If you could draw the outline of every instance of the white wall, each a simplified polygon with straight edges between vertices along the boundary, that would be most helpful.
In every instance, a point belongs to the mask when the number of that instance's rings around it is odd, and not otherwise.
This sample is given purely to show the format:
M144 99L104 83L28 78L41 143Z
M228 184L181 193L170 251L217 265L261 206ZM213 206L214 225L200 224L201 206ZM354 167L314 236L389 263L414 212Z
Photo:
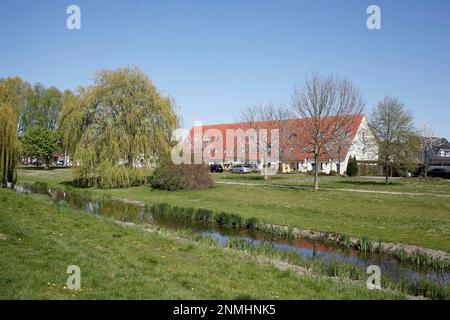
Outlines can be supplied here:
M343 157L340 164L340 174L343 174L346 170L348 162L350 156L356 156L357 161L376 161L378 158L378 146L376 142L375 137L368 124L367 118L365 116L361 122L353 141L349 149L349 151L346 155L342 155ZM338 159L332 159L332 161L328 161L324 162L322 172L328 173L332 170L338 171L337 169ZM306 166L298 168L300 172L305 172L313 169L312 165L313 161L311 160L306 162Z
M378 146L376 142L375 137L373 133L368 124L367 118L364 116L361 123L360 127L358 129L354 139L348 153L342 166L344 172L346 169L349 158L355 156L358 161L378 161Z

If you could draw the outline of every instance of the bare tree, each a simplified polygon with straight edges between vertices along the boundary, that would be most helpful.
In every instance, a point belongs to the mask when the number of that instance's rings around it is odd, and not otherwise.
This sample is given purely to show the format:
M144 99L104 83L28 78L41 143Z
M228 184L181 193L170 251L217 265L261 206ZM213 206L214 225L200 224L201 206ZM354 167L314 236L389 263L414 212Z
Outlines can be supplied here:
M311 145L314 158L315 167L314 170L314 189L319 190L319 163L321 155L328 152L338 141L346 141L354 120L354 115L361 114L364 108L364 102L358 89L348 80L337 77L333 75L325 76L314 73L306 79L305 87L301 89L296 88L292 100L292 106L294 111L299 118L303 120L298 122L302 128L306 142Z
M293 118L290 110L284 106L280 105L275 105L272 103L258 103L258 104L245 108L241 112L238 121L244 124L247 128L251 128L257 131L261 129L267 130L268 134L266 135L259 135L256 141L252 141L256 146L258 150L258 157L262 155L263 159L259 158L261 162L264 176L267 180L269 175L276 172L278 167L275 163L271 163L271 159L264 158L264 154L266 154L262 148L270 147L279 144L279 141L272 141L276 138L270 134L272 130L277 130L282 131L285 135L289 129L289 121L286 120Z
M438 147L440 144L440 139L435 136L431 127L427 122L423 122L419 130L419 132L421 140L421 147L423 167L423 173L426 178L428 175L428 165L429 161L428 156L428 151L432 150L434 148Z
M378 159L380 163L385 169L385 176L386 184L389 184L389 176L392 176L392 172L393 164L402 162L406 158L411 156L409 150L416 149L417 136L414 130L412 113L405 110L404 105L395 97L386 96L383 100L378 103L372 114L370 121L370 125L376 136L379 147Z

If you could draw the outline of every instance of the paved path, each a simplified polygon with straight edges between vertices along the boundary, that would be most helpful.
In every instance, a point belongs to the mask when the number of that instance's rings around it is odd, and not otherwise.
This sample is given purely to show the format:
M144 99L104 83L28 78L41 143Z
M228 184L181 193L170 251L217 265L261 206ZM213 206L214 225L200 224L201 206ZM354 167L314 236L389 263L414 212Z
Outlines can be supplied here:
M423 193L401 192L390 191L372 190L351 189L339 188L320 188L320 190L331 191L355 192L362 193L382 194L393 195L418 196L428 196L446 198L450 198L450 195L444 194ZM223 182L219 181L218 184L237 185L249 186L254 187L269 187L280 188L293 189L308 190L313 189L313 187L299 186L282 185L268 184L246 183L236 182Z

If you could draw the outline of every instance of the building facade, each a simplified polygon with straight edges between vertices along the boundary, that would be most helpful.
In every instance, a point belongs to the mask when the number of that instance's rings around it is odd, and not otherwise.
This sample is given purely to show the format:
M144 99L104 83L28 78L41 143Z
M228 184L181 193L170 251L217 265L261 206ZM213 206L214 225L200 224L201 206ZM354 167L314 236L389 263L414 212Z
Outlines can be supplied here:
M296 119L294 120L283 120L275 122L241 123L210 125L192 128L184 143L190 146L192 154L201 153L203 162L209 164L218 163L226 165L241 164L249 164L260 170L265 166L277 164L280 172L286 173L291 172L306 172L315 170L314 150L307 133L303 122L309 119ZM351 116L351 122L342 139L328 143L325 150L318 159L319 171L328 174L333 171L339 174L344 174L350 157L355 157L360 162L376 164L378 151L378 147L373 134L369 127L367 119L364 115ZM275 153L274 139L275 135L278 140Z

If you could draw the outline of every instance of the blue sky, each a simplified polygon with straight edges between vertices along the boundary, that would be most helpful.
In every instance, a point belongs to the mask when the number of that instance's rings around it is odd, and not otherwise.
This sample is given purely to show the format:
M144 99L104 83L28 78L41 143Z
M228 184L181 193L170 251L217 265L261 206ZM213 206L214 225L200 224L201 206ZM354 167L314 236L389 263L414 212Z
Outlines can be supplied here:
M202 120L205 124L231 122L237 118L241 108L260 102L289 103L295 85L301 86L307 74L313 71L338 74L347 77L359 86L367 103L366 114L386 95L395 95L413 111L417 125L426 120L438 135L450 138L450 1L413 1L345 0L313 1L287 0L161 1L79 1L45 1L1 0L0 5L0 77L19 76L30 82L41 82L47 86L54 85L63 90L90 84L96 70L126 66L138 66L146 72L161 91L174 97L181 110L185 127L190 127L194 120ZM381 7L382 30L369 31L366 27L366 9L371 3ZM66 25L66 9L71 3L81 7L81 30L67 30Z

